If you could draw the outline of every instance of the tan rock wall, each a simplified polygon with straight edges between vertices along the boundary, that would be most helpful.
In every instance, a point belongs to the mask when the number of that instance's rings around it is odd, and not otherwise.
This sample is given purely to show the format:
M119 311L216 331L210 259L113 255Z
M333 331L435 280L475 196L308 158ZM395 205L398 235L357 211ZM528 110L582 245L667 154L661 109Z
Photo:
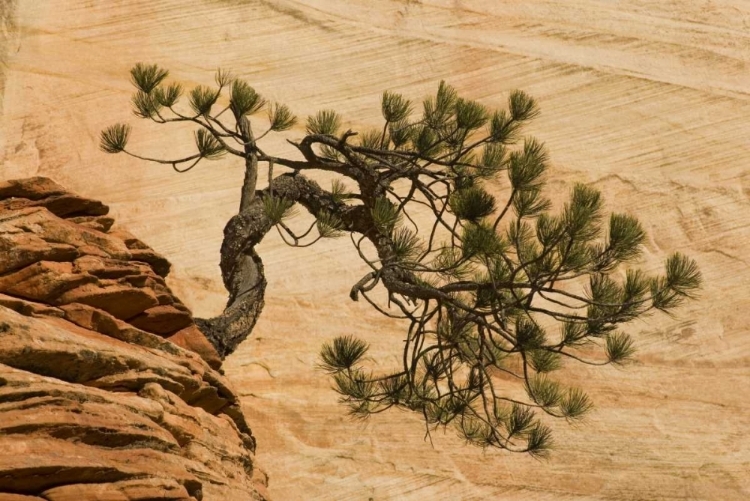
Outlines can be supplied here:
M227 301L217 266L223 226L239 205L242 167L229 159L199 166L185 175L125 157L108 156L96 149L99 130L120 120L134 125L132 143L144 155L189 151L192 131L150 127L131 116L127 72L135 61L160 63L186 84L211 84L217 65L248 79L265 97L287 103L301 117L323 107L338 109L353 130L379 124L379 94L386 88L419 100L444 78L466 96L496 107L512 88L522 88L538 99L543 114L528 129L550 149L550 190L563 195L578 180L602 189L607 209L636 213L649 231L643 266L654 272L668 253L677 249L697 259L706 279L701 299L680 310L675 318L655 316L630 328L639 349L637 362L625 370L573 370L570 381L589 389L596 408L583 428L556 427L557 448L549 463L467 449L452 435L434 437L435 448L424 442L420 420L402 413L382 414L366 424L348 421L325 376L315 369L319 346L336 335L356 334L371 342L373 358L392 362L404 330L347 297L363 270L355 251L338 241L304 250L287 248L272 234L260 248L269 278L267 305L254 334L224 365L259 441L258 455L271 478L270 490L280 500L416 500L430 499L587 500L680 499L745 501L750 494L750 339L748 325L750 270L750 177L748 173L750 9L746 0L215 0L29 1L17 3L18 42L10 45L0 132L0 179L48 175L80 195L107 201L119 225L141 237L175 264L166 282L199 317L218 313ZM302 137L301 125L266 146L269 152L294 155L283 140Z
M263 499L264 478L254 461L255 440L239 408L238 397L220 370L221 360L192 320L190 311L163 282L170 266L167 260L133 237L109 230L112 220L102 221L109 208L99 202L72 195L46 177L0 183L0 426L0 500L26 495L48 500L226 500Z

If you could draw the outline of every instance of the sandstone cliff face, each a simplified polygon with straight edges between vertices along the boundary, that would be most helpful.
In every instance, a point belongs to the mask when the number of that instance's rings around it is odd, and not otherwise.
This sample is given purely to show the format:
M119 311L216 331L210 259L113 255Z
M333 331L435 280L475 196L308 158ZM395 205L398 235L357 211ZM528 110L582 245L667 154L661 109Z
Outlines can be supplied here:
M171 264L128 232L112 229L113 219L106 216L108 207L99 202L73 195L46 177L0 183L0 452L0 500L29 499L53 501L76 500L203 500L264 499L265 476L254 464L255 440L239 407L237 395L222 373L219 356L193 322L190 310L174 295L164 281Z
M270 494L283 500L535 500L749 500L750 489L750 339L747 316L750 307L750 180L748 140L750 133L750 1L734 0L225 0L1 1L8 21L7 56L0 133L0 180L45 175L82 195L106 201L119 222L173 262L168 284L199 317L220 314L227 300L218 265L223 226L238 209L244 168L228 157L178 175L168 168L97 150L99 131L118 121L133 125L131 145L144 155L167 156L193 151L193 131L147 124L131 115L128 71L135 62L158 63L189 89L196 84L213 85L213 72L220 66L246 79L266 98L286 103L301 119L296 128L277 138L268 135L268 153L293 156L298 152L284 141L303 137L305 116L323 108L337 109L353 131L382 126L378 97L387 88L420 102L443 78L463 95L493 107L503 105L510 89L521 88L538 100L542 113L526 131L547 144L550 156L549 189L562 197L576 181L591 184L603 192L607 210L632 213L643 221L649 234L642 267L656 273L669 252L678 250L696 259L706 279L702 296L670 317L656 315L631 327L638 347L636 362L624 370L575 368L568 383L587 389L596 406L584 428L556 427L557 448L548 462L466 448L456 436L436 434L431 448L418 417L386 412L365 424L349 421L325 374L315 369L320 345L336 336L355 335L371 343L374 359L393 362L403 337L404 327L347 298L352 285L368 270L352 247L341 241L323 242L307 249L288 249L277 235L268 235L260 247L268 279L266 306L251 338L223 363L228 378L234 383L259 443L257 456L271 477ZM507 182L497 185L499 199L507 195Z

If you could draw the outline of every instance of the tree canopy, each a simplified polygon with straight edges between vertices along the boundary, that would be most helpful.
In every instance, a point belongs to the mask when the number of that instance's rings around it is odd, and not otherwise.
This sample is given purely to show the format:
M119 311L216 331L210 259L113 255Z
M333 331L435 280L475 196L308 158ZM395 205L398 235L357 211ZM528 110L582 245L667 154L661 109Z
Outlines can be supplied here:
M300 153L297 159L274 155L260 144L265 135L292 130L298 134L297 119L285 104L269 103L245 81L219 69L212 87L199 85L187 92L187 106L180 102L184 90L179 83L165 83L169 72L155 65L137 64L130 72L136 91L132 99L134 115L159 123L194 123L195 154L169 160L140 156L128 147L130 125L116 124L101 133L101 149L171 166L184 173L203 161L230 155L244 159L245 175L238 214L226 223L220 269L230 297L224 313L198 323L223 357L230 353L252 330L263 306L266 283L263 264L254 247L275 227L288 245L304 247L323 239L347 236L370 271L350 288L353 301L363 298L384 315L404 321L406 336L393 337L401 362L396 370L386 371L367 357L368 345L354 335L335 339L321 347L321 367L331 375L334 388L354 416L365 417L397 406L422 415L427 431L453 425L468 443L544 456L552 444L547 418L580 419L593 405L583 389L565 386L552 375L566 364L622 364L634 354L634 342L622 326L655 310L669 312L698 291L702 277L695 262L677 251L667 258L663 274L653 276L633 266L639 259L646 234L633 214L604 214L601 194L590 186L575 184L565 205L555 209L544 193L548 157L542 142L522 135L522 126L540 113L534 100L522 91L510 91L505 108L495 110L459 95L453 87L441 81L436 92L418 104L397 93L385 91L381 99L381 128L343 131L343 120L334 110L323 110L305 120L303 138L291 142ZM287 223L301 206L316 218L306 231L295 232ZM304 174L315 169L337 175L327 190ZM267 171L267 186L258 190L258 171ZM378 301L377 290L385 291L386 302Z

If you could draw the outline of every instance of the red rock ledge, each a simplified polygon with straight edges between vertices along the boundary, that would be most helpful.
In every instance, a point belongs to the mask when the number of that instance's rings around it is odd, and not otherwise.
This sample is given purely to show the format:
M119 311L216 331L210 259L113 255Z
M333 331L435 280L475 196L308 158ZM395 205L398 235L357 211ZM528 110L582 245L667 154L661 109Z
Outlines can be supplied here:
M266 478L254 462L255 441L240 408L236 393L220 371L221 359L193 322L191 311L174 296L164 280L170 268L170 262L124 230L113 230L107 205L72 194L46 177L0 182L0 501L264 500Z

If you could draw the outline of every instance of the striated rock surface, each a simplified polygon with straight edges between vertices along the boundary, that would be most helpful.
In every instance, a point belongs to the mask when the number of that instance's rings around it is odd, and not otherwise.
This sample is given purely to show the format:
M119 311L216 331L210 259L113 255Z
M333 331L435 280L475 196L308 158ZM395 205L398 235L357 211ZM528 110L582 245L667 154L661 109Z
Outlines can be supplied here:
M129 70L135 62L158 63L188 90L197 84L212 85L217 66L244 78L267 99L287 104L300 119L292 131L264 138L264 152L301 158L287 140L302 139L306 116L324 108L339 111L347 128L361 132L381 126L380 95L385 89L405 94L418 108L443 78L463 95L492 107L504 104L511 89L523 89L538 100L542 114L525 131L546 144L550 153L549 189L558 210L574 182L589 183L602 191L608 210L638 215L649 235L641 267L656 273L669 253L678 250L697 259L706 280L701 297L670 317L658 314L632 326L638 360L626 368L574 369L568 384L587 388L596 407L583 427L556 426L553 456L547 462L468 448L453 434L434 434L431 447L418 416L386 412L365 423L348 419L327 376L316 369L319 346L337 336L354 335L370 342L373 360L396 363L404 327L347 298L351 287L368 269L346 241L321 242L305 250L286 247L278 235L269 234L259 249L268 279L266 306L253 334L222 366L237 389L258 441L258 458L272 479L269 491L275 499L309 501L409 501L438 500L569 501L696 500L747 501L750 497L750 267L750 76L750 3L746 0L249 0L132 0L116 2L0 0L8 30L0 30L0 53L8 55L0 74L5 83L0 121L0 180L44 174L78 194L106 201L118 223L168 257L174 266L166 281L199 318L219 314L227 300L218 265L224 223L237 212L244 169L230 155L182 173L123 155L106 155L98 149L98 133L118 121L134 126L130 143L138 154L162 158L194 152L193 128L153 126L132 116ZM504 200L509 184L501 178L496 195ZM107 216L93 216L86 224L105 225ZM331 175L319 175L320 186L330 186Z
M45 177L0 183L0 451L0 500L44 499L48 501L119 500L264 500L265 476L254 464L255 440L239 407L237 394L222 374L220 358L194 323L189 309L171 292L164 279L170 268L168 261L131 235L110 230L113 221L105 216L109 209L100 202L73 195Z

